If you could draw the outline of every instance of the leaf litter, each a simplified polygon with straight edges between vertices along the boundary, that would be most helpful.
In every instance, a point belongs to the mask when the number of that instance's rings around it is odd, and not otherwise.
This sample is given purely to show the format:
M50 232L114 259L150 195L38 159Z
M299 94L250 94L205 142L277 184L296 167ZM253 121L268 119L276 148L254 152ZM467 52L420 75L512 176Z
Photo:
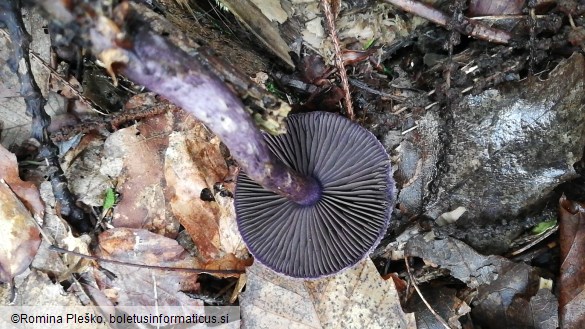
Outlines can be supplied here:
M233 165L218 139L189 117L173 109L165 114L150 117L110 134L101 130L85 135L69 154L67 175L75 193L88 212L97 211L106 204L113 206L111 215L102 216L101 232L94 253L102 257L119 259L132 263L242 270L250 263L235 224L233 209ZM448 237L437 228L419 227L394 250L394 260L401 260L406 255L430 272L439 269L427 282L422 275L416 280L430 303L453 327L462 327L470 317L487 327L523 326L554 329L559 322L556 312L557 301L547 281L552 275L525 264L512 262L501 256L483 256L456 238ZM410 282L397 284L402 287L397 294L393 280L383 280L372 262L368 260L355 268L335 276L311 282L284 279L256 265L247 268L248 282L240 301L246 325L251 327L270 320L296 327L361 327L370 325L412 327L433 328L438 326L419 301L413 302L416 315L402 311L399 296L414 300ZM547 181L530 193L531 172L517 185L513 173L503 172L500 179L511 184L514 200L498 208L494 194L474 196L471 181L483 184L485 169L499 169L490 161L507 164L506 157L522 153L522 140L506 139L512 145L486 151L492 159L485 160L480 146L475 157L469 157L460 149L451 149L450 161L463 164L443 177L445 183L432 206L425 208L433 221L442 214L451 216L459 206L469 210L442 223L447 229L473 218L485 216L490 220L513 217L543 200L554 186L577 175L572 165L581 157L582 135L574 132L582 128L582 120L570 119L581 108L568 106L572 112L557 120L546 146L547 154L530 154L529 160L519 157L520 169L532 163ZM43 242L30 273L21 286L46 285L55 293L64 291L44 273L63 281L73 273L82 274L86 294L103 303L133 303L147 305L160 293L162 304L202 304L185 293L201 291L200 276L196 274L128 267L91 261L81 262L78 257L67 255L57 257L63 266L47 267L47 240ZM484 133L489 130L480 125L469 127L464 123L491 122L496 126L521 124L531 126L537 136L552 110L575 101L582 88L582 57L574 56L558 67L555 80L533 83L530 91L491 90L470 96L455 109L455 119L465 127L457 131L454 139L466 141L470 133ZM398 175L403 177L401 214L412 214L428 205L417 204L426 197L422 188L432 179L426 171L434 169L440 146L432 141L444 120L433 109L412 121L412 126L391 136L407 135L402 142ZM580 261L571 252L579 243L580 206L561 199L561 251L565 250L561 272L561 323L566 326L582 323L581 276L562 275L580 271ZM66 249L91 254L87 242L73 236L52 208L60 207L45 194L43 198L48 204L44 218L53 222L49 237L63 231L57 240ZM520 120L507 118L505 110L523 105L505 103L510 100L539 103L543 102L515 96L550 96L558 86L570 91L567 97L560 92L530 123L533 113ZM169 106L151 95L141 94L132 101L149 106ZM476 106L497 98L497 109L477 118ZM560 137L569 139L571 150L555 149L553 141ZM370 42L376 36L356 31L357 40ZM396 15L389 26L405 25L406 16ZM120 198L112 205L108 196L114 189ZM176 241L177 236L188 236L192 244ZM433 289L437 279L447 280L448 284ZM241 275L234 296L241 290L245 276ZM8 94L16 90L9 86L0 92ZM407 72L396 70L404 79L409 80ZM388 29L392 40L400 35ZM75 284L67 291L80 293ZM418 189L411 197L408 187ZM278 309L281 302L286 302L287 308ZM372 18L360 11L359 15L366 19ZM482 135L475 142L482 147ZM56 303L66 302L44 296ZM535 157L545 162L534 164ZM30 202L19 196L25 206ZM384 278L400 276L388 274Z

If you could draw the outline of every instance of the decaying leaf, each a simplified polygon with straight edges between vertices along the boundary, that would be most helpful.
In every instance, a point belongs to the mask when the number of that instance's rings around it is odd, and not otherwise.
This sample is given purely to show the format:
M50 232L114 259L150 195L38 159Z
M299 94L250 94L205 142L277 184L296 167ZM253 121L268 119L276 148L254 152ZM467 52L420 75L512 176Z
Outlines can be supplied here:
M200 301L188 297L183 291L198 291L197 274L181 271L170 271L149 269L110 263L100 263L102 267L115 274L116 278L110 281L98 278L98 282L103 282L102 291L115 304L127 306L146 306L159 305L163 306L202 305ZM142 229L116 228L104 232L99 237L99 249L96 254L101 257L129 263L138 264L186 268L201 268L199 263L182 247L174 240Z
M436 218L441 214L461 206L467 209L458 221L462 225L500 223L502 219L511 219L543 202L557 185L578 176L572 165L582 157L585 140L585 122L582 111L585 100L585 58L577 53L568 59L561 61L545 80L531 79L499 86L476 95L465 96L455 105L449 108L453 116L453 123L445 124L435 111L428 111L418 122L419 127L407 136L401 147L401 159L397 171L406 178L402 180L408 182L413 178L413 183L401 190L399 202L410 213L415 213L424 207L420 201L429 196L433 200L424 206L430 217ZM436 165L441 151L447 151L449 170L440 173L433 184L437 184L436 195L430 195L428 185L437 169ZM452 135L448 141L440 142L439 134L444 124ZM484 243L495 245L497 236Z
M39 306L43 305L52 306L83 306L75 295L66 293L62 285L51 280L47 274L40 271L33 271L19 284L17 284L18 296L16 300L16 305L29 305Z
M246 249L237 230L233 205L233 197L213 192L217 183L221 184L228 175L228 168L225 160L220 150L220 140L211 134L204 125L190 118L185 118L185 124L190 127L181 133L172 133L169 137L169 145L166 150L164 170L167 187L167 194L173 213L188 232L196 246L202 260L206 262L219 259L230 253L242 258L246 257ZM213 201L202 198L203 189L209 191L213 194Z
M6 35L2 34L0 37L0 126L2 126L2 133L0 137L1 143L5 146L18 145L30 138L31 134L31 118L26 112L25 100L20 93L20 83L17 75L12 71L10 66L13 47L10 40ZM32 7L29 9L25 9L26 15L24 21L26 29L31 36L31 40L30 49L34 51L48 63L51 56L51 42L49 33L45 33L48 22L39 7ZM48 81L50 72L37 61L33 59L31 61L31 70L44 96L47 97L49 93L47 83L40 83ZM48 103L45 108L48 114L52 116L62 109L54 107L53 97L48 96Z
M469 313L471 309L469 305L457 297L457 290L446 287L427 286L421 288L422 294L427 301L432 307L435 312L441 316L444 320L448 322L451 328L462 328L459 318ZM429 308L425 305L416 293L414 297L409 300L410 308L415 314L417 325L417 329L425 329L444 328L443 324L430 312Z
M247 269L248 281L245 292L240 296L240 302L244 327L251 328L414 328L414 314L404 314L400 305L399 297L392 280L383 280L370 259L366 259L355 267L332 277L312 281L290 280L256 263Z
M167 113L150 117L133 126L116 131L103 144L103 158L100 169L100 174L113 178L119 197L113 211L113 227L142 228L174 238L177 234L180 223L189 234L196 248L197 255L202 264L216 264L211 266L226 266L231 264L237 269L247 262L234 261L233 256L241 260L249 257L236 225L232 194L233 184L223 184L232 174L220 149L220 140L198 121L164 102L154 103L152 99L138 95L131 99L128 106L135 107L146 102L147 107L168 106Z
M585 207L582 203L574 202L568 199L563 195L560 200L560 240L561 258L560 281L559 280L560 292L559 301L561 322L563 328L581 328L585 327L585 260L583 256L585 253Z
M57 282L71 279L71 274L78 274L84 272L95 263L91 260L70 254L61 254L49 249L50 245L55 245L66 250L70 250L84 254L90 254L89 244L91 239L89 235L82 235L74 238L71 227L62 218L56 214L57 201L55 198L52 187L50 182L46 181L41 184L40 189L41 196L43 201L46 205L42 228L44 237L38 252L33 261L31 267L39 271L46 273L50 273Z
M10 282L17 275L21 273L29 266L33 259L41 242L40 233L36 225L32 216L22 203L14 194L8 185L2 180L0 180L0 236L3 236L0 240L0 282Z
M16 156L7 150L0 144L0 179L3 179L10 187L10 188L33 214L37 215L42 219L44 212L44 205L41 200L39 192L37 188L33 183L22 181L19 176L18 167Z
M163 153L168 143L168 134L172 129L172 113L149 118L137 125L118 130L107 139L104 145L102 165L99 171L112 177L117 177L117 190L120 194L120 199L113 212L113 226L118 227L144 228L151 231L170 236L176 235L178 228L178 222L169 215L165 198L165 183L162 169L164 160Z
M113 180L116 176L110 175L114 172L120 172L122 168L122 161L116 162L113 161L109 162L104 158L103 149L104 141L102 137L96 134L87 134L77 140L80 141L68 151L62 159L62 166L68 181L68 185L73 193L77 196L78 203L92 207L101 207L104 203L104 199L107 189L113 187ZM104 167L110 165L110 168Z
M465 244L457 239L451 238L427 241L423 236L419 235L411 238L407 243L406 247L405 254L409 256L421 257L426 262L450 270L452 276L466 283L470 288L474 288L491 283L497 278L497 273L499 265L504 258L495 256L495 259L481 255Z
M290 49L280 34L279 30L272 25L271 19L282 23L287 20L287 13L283 10L278 1L265 1L259 2L247 1L221 0L219 2L231 11L261 42L284 62L292 68L294 64L289 54ZM262 4L260 10L255 4Z
M551 292L541 292L540 296L553 296L540 305L547 308L534 313L532 308L539 298L533 299L539 292L538 285L540 278L537 269L522 263L514 263L501 256L484 256L476 252L466 244L453 238L427 241L424 237L418 236L411 239L407 244L405 253L410 256L421 257L426 263L450 270L452 276L466 283L469 288L477 289L478 295L473 302L472 314L477 324L488 325L489 327L506 328L525 325L544 328L555 328L558 321L553 318L543 322L541 317L542 313L555 314L557 307L556 301Z

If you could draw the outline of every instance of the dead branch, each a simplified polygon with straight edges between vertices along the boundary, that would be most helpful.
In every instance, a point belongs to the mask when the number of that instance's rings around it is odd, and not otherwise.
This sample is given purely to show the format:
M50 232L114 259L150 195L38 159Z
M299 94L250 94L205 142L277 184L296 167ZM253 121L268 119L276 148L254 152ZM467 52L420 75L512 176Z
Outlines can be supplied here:
M508 32L490 27L477 21L471 20L467 17L463 17L463 21L458 26L454 26L455 30L460 33L491 42L505 44L509 43L511 39L511 35ZM449 24L450 19L448 15L435 8L420 2L411 0L384 0L387 2L403 10L419 16L445 27Z
M335 20L334 15L332 11L331 0L323 0L321 1L325 15L329 31L332 41L334 45L335 52L336 64L339 74L341 80L342 88L344 92L344 101L347 113L350 120L354 120L354 115L353 108L347 75L345 67L335 25Z
M52 186L55 196L59 202L62 216L79 232L87 232L91 231L91 225L86 219L83 210L76 206L73 196L70 192L63 172L58 161L58 149L52 142L48 136L47 129L50 123L50 118L44 109L46 102L32 74L29 55L31 37L26 30L21 15L20 1L16 0L0 1L0 25L6 26L11 42L11 57L8 63L11 71L18 75L20 83L20 94L24 98L27 112L32 118L31 136L40 142L39 156L47 163L46 171Z

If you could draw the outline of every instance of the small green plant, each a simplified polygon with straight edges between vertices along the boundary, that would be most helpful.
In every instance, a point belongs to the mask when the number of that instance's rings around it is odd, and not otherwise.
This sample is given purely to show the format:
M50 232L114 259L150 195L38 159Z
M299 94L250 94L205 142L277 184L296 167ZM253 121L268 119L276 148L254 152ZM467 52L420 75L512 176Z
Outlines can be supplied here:
M108 188L106 191L105 200L104 198L103 207L103 211L106 211L112 208L115 204L117 200L116 194L113 188Z
M282 99L285 99L285 93L278 89L278 88L274 82L270 81L269 81L265 83L265 86L266 90L267 90L276 96Z
M363 49L363 50L367 50L373 46L376 42L379 39L377 38L373 38L369 40L364 44Z
M532 232L535 235L539 235L545 232L554 227L557 223L558 222L554 219L546 221L544 221L540 223L533 227Z

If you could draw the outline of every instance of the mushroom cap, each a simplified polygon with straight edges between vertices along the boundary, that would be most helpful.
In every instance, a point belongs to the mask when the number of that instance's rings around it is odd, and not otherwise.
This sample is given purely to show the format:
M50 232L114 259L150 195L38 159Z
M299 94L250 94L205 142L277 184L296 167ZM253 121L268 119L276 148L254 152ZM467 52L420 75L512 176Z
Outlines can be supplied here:
M238 178L235 196L235 205L238 228L250 252L256 260L277 272L296 278L317 278L334 274L356 264L371 252L385 234L393 206L394 182L392 178L389 157L380 142L367 130L345 118L335 114L323 112L290 115L287 119L287 134L274 136L265 134L265 139L271 151L285 164L300 173L315 178L322 187L321 197L315 204L303 206L265 189L241 172Z

